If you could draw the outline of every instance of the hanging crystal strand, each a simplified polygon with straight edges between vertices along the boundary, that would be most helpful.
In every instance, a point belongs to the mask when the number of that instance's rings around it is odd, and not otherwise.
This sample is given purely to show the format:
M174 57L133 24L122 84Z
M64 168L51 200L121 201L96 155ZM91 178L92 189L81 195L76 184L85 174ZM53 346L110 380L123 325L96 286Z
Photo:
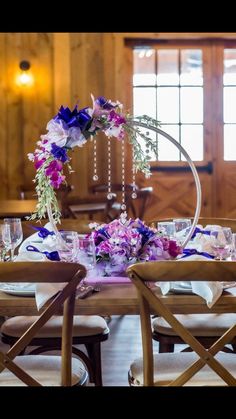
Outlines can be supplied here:
M132 193L131 195L132 199L136 199L137 198L136 187L137 189L136 184L136 169L134 161L134 149L133 151L133 157L132 162L133 160L132 167Z
M108 139L108 188L107 199L111 200L113 196L111 189L111 141L109 137Z
M96 136L92 137L91 136L91 140L93 141L93 180L96 181L98 180L97 169L97 149Z
M149 155L150 151L150 147L148 143L146 143L146 148L145 153L146 151L146 157L149 162L150 159L150 153ZM149 137L150 133L148 130L146 133L146 137ZM149 176L145 175L145 178L149 178Z
M122 138L121 143L121 161L122 183L122 199L121 210L124 211L126 210L125 187L125 147L124 138Z

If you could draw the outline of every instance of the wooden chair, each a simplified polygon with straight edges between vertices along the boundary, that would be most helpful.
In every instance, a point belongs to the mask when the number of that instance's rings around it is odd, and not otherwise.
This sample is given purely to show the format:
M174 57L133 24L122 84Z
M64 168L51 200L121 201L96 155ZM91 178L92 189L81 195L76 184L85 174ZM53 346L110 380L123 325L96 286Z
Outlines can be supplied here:
M109 216L109 212L117 195L113 194L112 199L109 201L104 193L102 197L97 197L93 195L82 198L75 196L70 196L70 192L74 189L72 187L68 186L64 194L61 194L61 210L63 218L71 218L76 219L80 218L83 214L87 216L89 220L93 220L95 215L101 218L100 222L101 221L106 222L110 220Z
M236 314L228 313L226 314L189 314L177 315L177 317L200 342L206 347L210 347L223 333L233 322L236 322ZM163 318L158 317L153 320L153 339L159 343L159 353L168 352L174 352L175 344L183 344L183 341ZM201 217L199 220L199 224L205 226L209 224L216 225L227 226L232 228L232 231L236 231L236 219L216 218L207 218ZM229 347L224 347L225 352L236 352L236 340L234 337L231 342L232 351ZM224 280L224 278L219 277L219 281ZM190 348L183 349L187 352Z
M66 283L64 289L53 298L49 302L35 321L6 353L0 352L0 386L7 386L23 385L34 386L39 386L43 385L50 386L59 386L84 385L87 380L87 373L82 363L76 358L72 358L72 338L73 318L76 290L79 283L86 275L86 270L82 265L73 263L45 262L38 263L32 262L5 263L0 262L0 282L27 282L31 283L35 282L46 283ZM61 346L62 352L61 356L31 355L26 355L18 356L40 330L46 322L61 311L63 307L63 323L61 341Z
M152 187L139 188L136 184L135 192L137 196L136 199L132 199L133 188L133 184L125 184L125 194L126 210L133 218L137 218L143 219L149 200L153 191ZM112 191L118 198L113 201L108 211L108 217L112 220L118 217L122 211L121 206L121 198L122 184L112 184ZM103 194L107 193L107 188L108 188L107 184L99 184L101 185L96 185L91 188L91 192L97 195L103 193Z
M94 382L96 386L102 386L101 346L101 343L107 340L109 336L109 330L107 323L103 317L94 315L86 316L74 315L73 336L73 343L72 352L82 360L86 366L89 373L90 382ZM35 336L27 346L36 346L37 348L27 352L32 355L52 351L59 350L61 346L61 331L63 318L60 316L53 316L42 328ZM14 345L17 340L34 322L38 316L15 316L17 317L7 319L1 326L2 341L10 346ZM82 233L91 231L86 223L80 220L70 219L62 220L61 228L68 230L73 230ZM34 231L31 226L39 224L26 221L22 223L23 226L24 238L30 236ZM85 345L88 354L74 346L76 345ZM25 352L27 347L25 347L23 353Z
M235 281L235 262L225 261L180 261L168 260L134 264L126 270L137 290L140 305L143 357L134 361L130 366L129 377L129 385L160 386L177 386L188 385L195 386L232 385L236 386L236 365L235 361L236 355L231 353L218 353L236 334L235 321L228 330L207 350L202 345L178 319L173 313L180 312L182 296L163 297L152 284L158 281L182 281L188 278L195 281L216 281L220 277L227 281ZM194 352L164 353L153 354L153 347L151 317L153 312L165 319L186 344L190 346ZM205 301L197 297L199 312L236 312L236 296L231 295L227 305L219 302L210 310L206 305ZM195 309L191 304L191 298L189 295L187 305L181 309L191 311ZM167 302L169 299L169 307Z

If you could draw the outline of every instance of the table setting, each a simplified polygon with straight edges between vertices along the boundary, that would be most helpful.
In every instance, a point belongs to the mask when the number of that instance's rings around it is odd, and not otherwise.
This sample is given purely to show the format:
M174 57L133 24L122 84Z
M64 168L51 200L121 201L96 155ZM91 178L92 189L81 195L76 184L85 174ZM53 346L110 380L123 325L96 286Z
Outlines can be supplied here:
M33 227L37 231L21 243L17 257L14 256L14 251L24 238L18 222L18 236L8 242L11 253L10 260L17 262L25 261L50 262L79 262L87 268L87 279L80 285L81 296L89 295L92 287L99 289L98 283L129 283L126 273L127 267L136 262L143 262L175 259L179 261L226 259L232 254L230 240L233 240L232 232L224 230L221 226L205 226L197 225L201 204L201 186L195 166L184 148L172 137L159 128L159 122L145 115L138 117L131 117L123 111L123 105L118 102L113 102L101 96L96 99L91 95L93 107L78 110L77 106L72 110L61 106L56 116L47 123L47 133L41 136L34 153L29 153L27 158L34 163L36 171L35 181L38 200L35 212L27 219L32 220L41 220L47 215L50 221L43 227ZM160 222L155 226L148 226L141 220L127 219L125 199L124 138L126 132L133 147L133 172L132 176L134 191L131 197L136 198L135 189L135 170L141 170L146 177L150 177L150 166L148 153L143 153L139 143L140 137L146 144L147 150L155 152L155 143L151 140L149 130L162 135L176 146L188 162L195 181L197 200L195 213L193 221L179 217L170 222ZM96 161L96 133L100 129L108 138L108 188L107 199L112 199L111 179L110 138L114 137L121 142L122 168L122 201L120 217L106 224L91 223L91 233L80 238L76 231L58 231L61 216L56 196L56 190L66 182L63 168L65 164L71 172L69 152L76 146L81 147L92 137L94 150L94 182L98 180ZM193 292L204 298L210 307L215 303L223 291L222 282L210 283L192 283L188 281L177 289L178 293L182 287L183 292ZM39 309L54 295L62 289L63 284L38 284L35 290L36 303ZM17 232L16 223L8 219L6 230L2 231L6 245L7 238L11 231ZM163 294L177 290L175 284L167 282L159 285ZM139 128L145 128L148 132L142 134ZM23 284L21 288L27 292L27 285Z
M156 228L148 226L140 220L127 220L124 216L119 220L115 220L111 223L99 225L95 223L91 224L91 234L82 235L72 231L60 231L67 246L66 250L61 248L50 222L43 227L33 227L37 230L20 244L18 255L14 258L14 262L35 261L39 262L68 261L77 261L87 266L87 276L78 289L78 298L87 298L94 292L102 290L103 284L116 285L125 285L131 283L125 272L127 267L136 262L152 260L168 260L175 259L181 262L197 260L215 260L214 250L211 245L211 231L221 231L221 226L207 226L197 225L193 237L188 243L187 248L181 249L181 242L186 234L184 221L182 223L183 229L169 236L163 229L163 223ZM208 307L212 307L219 298L226 287L234 287L236 283L183 281L175 283L170 282L156 283L156 286L160 288L163 295L168 293L183 294L197 294L205 300ZM38 309L42 308L45 303L63 288L63 284L7 284L1 284L1 290L12 295L25 296L35 296ZM189 222L187 228L190 228Z

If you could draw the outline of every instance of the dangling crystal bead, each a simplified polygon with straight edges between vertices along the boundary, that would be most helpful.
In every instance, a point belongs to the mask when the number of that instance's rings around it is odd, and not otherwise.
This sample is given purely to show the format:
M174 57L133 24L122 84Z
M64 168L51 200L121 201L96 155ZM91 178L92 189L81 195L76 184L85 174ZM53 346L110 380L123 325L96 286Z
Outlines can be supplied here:
M100 178L98 176L97 173L97 148L96 137L92 137L91 135L91 139L93 142L93 180L96 181Z
M137 193L133 192L131 195L132 199L136 199L137 197Z
M121 208L123 211L126 210L126 206L127 205L123 204L122 203Z
M108 191L107 195L107 199L110 200L114 197L113 196L111 188L111 177L112 173L111 166L111 143L110 138L108 138L107 147L107 155L108 159L107 164L107 173L108 185L107 189Z

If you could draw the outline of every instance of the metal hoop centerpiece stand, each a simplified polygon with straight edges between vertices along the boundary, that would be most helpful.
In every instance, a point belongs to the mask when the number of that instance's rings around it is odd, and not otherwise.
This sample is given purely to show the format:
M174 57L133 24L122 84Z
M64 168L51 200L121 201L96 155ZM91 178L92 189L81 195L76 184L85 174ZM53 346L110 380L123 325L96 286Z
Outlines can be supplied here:
M183 249L184 248L191 238L193 234L199 218L201 209L201 203L202 197L200 180L195 166L193 162L188 154L181 144L176 141L172 136L168 134L164 131L159 128L155 127L151 125L140 122L133 121L132 126L142 127L149 130L153 131L158 134L160 134L170 141L173 145L174 144L183 155L186 159L191 169L194 178L196 189L197 198L196 201L196 206L195 213L192 225L190 230L182 245Z

